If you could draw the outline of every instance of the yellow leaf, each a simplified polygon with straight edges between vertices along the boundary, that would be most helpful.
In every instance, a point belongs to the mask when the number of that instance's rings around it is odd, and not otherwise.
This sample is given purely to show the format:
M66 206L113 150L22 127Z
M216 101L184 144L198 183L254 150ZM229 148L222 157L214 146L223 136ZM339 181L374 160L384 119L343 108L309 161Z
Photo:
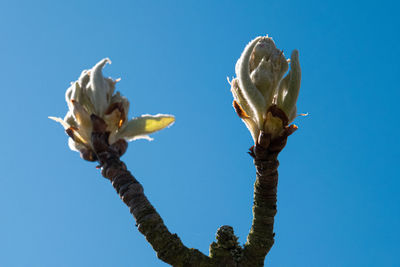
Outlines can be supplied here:
M147 135L154 132L161 130L170 125L176 120L172 115L158 114L154 116L150 115L142 115L144 116L134 118L125 124L118 133L116 137L116 140L123 138L130 141L135 139L144 138L149 139Z

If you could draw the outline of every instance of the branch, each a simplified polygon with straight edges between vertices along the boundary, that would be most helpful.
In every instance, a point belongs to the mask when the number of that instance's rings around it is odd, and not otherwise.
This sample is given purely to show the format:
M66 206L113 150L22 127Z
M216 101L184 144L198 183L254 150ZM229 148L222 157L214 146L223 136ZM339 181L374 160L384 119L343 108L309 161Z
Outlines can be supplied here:
M108 141L109 133L105 131L106 127L104 120L92 114L93 131L91 139L96 158L99 162L102 169L102 175L111 181L113 186L134 217L139 231L143 234L156 252L159 259L173 266L203 267L216 266L264 266L264 259L274 243L273 223L276 212L277 189L278 175L277 170L279 163L276 157L286 144L287 137L296 129L290 126L286 128L283 136L272 140L270 134L261 133L257 144L252 148L250 153L253 158L257 173L257 177L254 188L253 223L243 250L238 244L232 228L228 226L221 227L217 233L217 242L210 245L210 258L196 249L187 248L176 234L170 233L160 216L144 194L142 186L127 169L125 164L119 158L126 149L127 143L122 141L109 145Z
M161 217L144 194L142 186L127 169L125 164L118 158L120 157L121 143L116 143L119 145L108 145L108 139L109 133L105 132L105 122L99 117L92 115L93 128L92 141L94 151L102 169L102 175L110 181L124 203L130 208L130 212L135 219L138 229L146 238L156 252L159 259L173 266L210 266L211 259L197 250L184 246L179 237L175 234L171 234L165 225ZM122 150L126 149L126 141L125 146Z
M261 132L257 144L250 149L250 154L254 159L254 164L256 168L256 181L254 187L253 220L251 229L248 235L246 244L244 245L243 258L242 262L243 266L264 266L264 260L274 243L274 218L277 212L277 196L278 174L277 169L279 165L277 158L279 153L286 145L287 137L296 130L295 126L290 126L285 129L283 136L271 140L271 135Z

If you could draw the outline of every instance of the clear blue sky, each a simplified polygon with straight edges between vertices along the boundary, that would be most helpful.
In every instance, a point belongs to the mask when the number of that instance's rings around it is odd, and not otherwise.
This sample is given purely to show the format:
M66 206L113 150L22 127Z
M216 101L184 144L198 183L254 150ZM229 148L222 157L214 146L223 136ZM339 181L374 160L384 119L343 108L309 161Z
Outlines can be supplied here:
M170 230L177 233L187 246L197 248L206 253L218 227L225 224L231 225L244 243L251 223L252 192L255 176L251 158L246 153L252 142L250 135L231 107L232 97L225 77L234 75L234 65L246 43L258 35L270 34L287 56L294 49L299 49L303 76L298 108L299 112L310 112L310 117L296 119L300 129L292 136L281 157L276 224L276 242L267 259L268 265L277 267L400 266L398 254L400 250L399 99L399 5L396 1L77 1L1 1L0 6L2 125L0 135L2 142L0 185L0 266L10 267L124 266L164 266L138 231L128 209L121 201L108 181L102 178L94 163L86 162L68 148L66 135L58 124L49 120L47 116L64 116L67 108L63 95L70 82L78 78L81 71L91 67L102 58L109 56L114 63L105 69L105 75L122 79L118 89L132 101L130 115L169 113L176 115L176 123L170 128L153 135L154 141L139 140L131 144L123 159L144 187L146 194L161 214Z

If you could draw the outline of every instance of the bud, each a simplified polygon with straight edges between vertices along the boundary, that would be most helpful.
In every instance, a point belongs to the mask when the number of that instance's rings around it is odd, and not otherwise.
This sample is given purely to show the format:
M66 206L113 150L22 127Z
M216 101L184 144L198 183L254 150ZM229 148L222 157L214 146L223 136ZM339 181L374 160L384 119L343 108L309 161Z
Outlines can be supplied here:
M293 121L296 116L296 104L299 93L301 80L301 71L299 61L299 54L297 50L293 50L290 61L291 68L289 74L284 78L279 87L277 95L277 103L278 107L282 109L286 113L289 118L289 122Z
M297 50L293 51L290 62L291 68L287 76L283 78L284 74L288 71L289 67L288 61L284 56L283 52L277 48L271 37L258 37L253 40L247 45L237 63L235 69L237 77L230 83L233 96L235 100L234 105L235 109L250 131L254 141L256 142L260 131L271 135L271 139L281 135L290 122L292 122L296 116L296 103L300 87L301 73ZM247 117L243 117L243 110Z
M151 140L148 134L158 131L172 124L175 120L174 116L164 114L150 115L145 115L128 120L127 117L129 109L129 101L118 92L114 93L116 83L120 80L115 80L103 77L102 70L107 63L111 64L110 60L106 58L97 63L92 69L83 71L78 81L72 83L70 87L67 89L65 98L69 109L64 119L53 117L48 117L58 122L63 126L66 132L70 136L69 143L70 149L81 153L81 157L91 161L96 160L91 142L91 138L93 127L91 116L95 115L103 120L107 126L105 131L109 133L109 144L117 149L121 155L125 152L127 146L125 142L143 138Z

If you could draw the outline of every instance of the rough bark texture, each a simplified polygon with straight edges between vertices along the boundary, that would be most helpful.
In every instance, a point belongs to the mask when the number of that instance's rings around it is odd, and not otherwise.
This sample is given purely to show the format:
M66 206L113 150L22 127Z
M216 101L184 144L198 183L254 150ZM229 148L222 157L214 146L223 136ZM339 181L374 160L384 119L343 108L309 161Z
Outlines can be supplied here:
M276 207L278 175L277 169L279 164L277 157L285 145L287 138L295 129L287 127L283 136L271 141L269 135L262 133L256 145L250 149L250 154L254 159L257 175L254 187L253 222L247 241L243 248L238 243L232 227L228 226L223 226L218 229L216 236L217 242L213 242L210 246L210 257L197 250L184 246L179 237L175 234L170 233L160 216L144 194L142 186L127 169L125 164L119 158L126 149L126 143L118 142L113 145L108 145L108 134L103 120L92 114L93 129L92 142L95 155L102 169L102 175L110 181L122 200L130 209L131 213L135 219L138 229L146 238L156 252L159 259L173 266L198 267L212 266L225 267L264 266L265 257L274 243L274 217L277 211Z
M278 174L277 169L279 165L277 158L280 151L284 148L289 133L288 131L281 137L271 141L269 135L261 134L258 143L250 151L250 155L254 158L254 162L256 169L256 181L254 186L253 220L251 229L248 235L246 244L244 246L242 266L264 266L265 258L274 243L274 218L277 212L277 196Z
M108 134L103 131L102 123L105 123L99 118L94 118L94 130L92 136L92 142L98 160L102 169L102 174L105 178L109 179L122 200L129 208L131 213L135 219L138 229L146 238L156 252L159 259L173 266L211 266L211 259L196 249L191 249L184 246L178 236L169 232L160 216L144 194L142 186L126 168L125 164L119 160L119 154L118 150L108 144Z

